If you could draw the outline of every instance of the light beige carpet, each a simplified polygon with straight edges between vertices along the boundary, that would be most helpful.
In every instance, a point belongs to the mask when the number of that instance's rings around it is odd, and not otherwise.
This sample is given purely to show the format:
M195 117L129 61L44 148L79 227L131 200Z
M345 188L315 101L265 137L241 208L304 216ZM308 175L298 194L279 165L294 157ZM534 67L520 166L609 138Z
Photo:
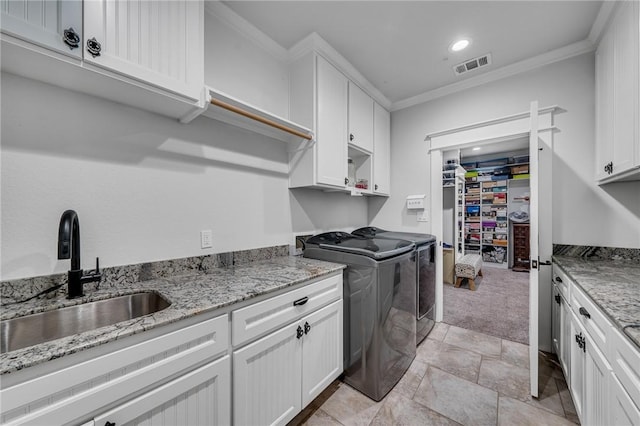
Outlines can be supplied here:
M528 344L529 288L529 273L488 267L485 266L482 271L484 276L475 278L476 291L469 290L468 282L464 281L460 288L455 288L449 284L444 283L444 322L459 327L484 333L512 341Z

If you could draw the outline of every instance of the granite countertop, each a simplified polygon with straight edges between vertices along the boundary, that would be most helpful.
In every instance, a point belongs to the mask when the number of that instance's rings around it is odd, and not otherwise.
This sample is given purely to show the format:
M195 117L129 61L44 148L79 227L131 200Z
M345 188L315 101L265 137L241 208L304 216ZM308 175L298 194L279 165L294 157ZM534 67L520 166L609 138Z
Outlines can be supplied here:
M553 255L553 260L596 304L612 321L615 326L624 334L640 349L640 263L630 260L615 260L593 259L578 257Z
M159 312L108 326L6 353L0 355L0 374L9 373L145 331L157 327L221 308L249 299L339 271L344 268L344 265L298 257L277 257L272 259L254 262L239 266L213 269L205 273L192 273L171 277L146 281L94 291L81 299L69 300L64 298L48 299L36 299L32 301L2 307L0 319L4 320L20 316L102 299L139 292L158 292L172 303L169 307Z

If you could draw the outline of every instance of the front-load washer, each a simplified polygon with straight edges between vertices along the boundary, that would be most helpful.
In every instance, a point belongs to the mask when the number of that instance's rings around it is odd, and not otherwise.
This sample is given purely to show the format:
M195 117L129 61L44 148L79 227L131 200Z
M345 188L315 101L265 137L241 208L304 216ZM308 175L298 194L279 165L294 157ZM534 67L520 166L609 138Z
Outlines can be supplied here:
M411 241L359 237L343 232L330 232L314 236L305 241L304 257L344 264L343 281L344 382L376 401L380 401L401 378L412 362L416 355L415 284L415 246Z
M352 234L369 238L379 238L400 239L410 241L414 243L416 247L416 284L417 288L416 293L417 297L416 304L417 331L416 342L418 344L423 341L431 331L435 323L435 246L436 240L435 236L428 234L401 232L393 232L374 227L364 227L353 231Z

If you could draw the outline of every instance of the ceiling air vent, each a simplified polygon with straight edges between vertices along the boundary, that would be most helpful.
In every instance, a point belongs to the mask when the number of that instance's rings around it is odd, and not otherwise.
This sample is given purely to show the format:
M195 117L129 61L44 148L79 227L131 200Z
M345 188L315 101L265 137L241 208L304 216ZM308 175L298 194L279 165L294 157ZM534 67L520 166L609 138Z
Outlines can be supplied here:
M453 68L456 75L460 75L473 70L490 65L491 63L491 53L485 55L465 61L465 62L455 65Z

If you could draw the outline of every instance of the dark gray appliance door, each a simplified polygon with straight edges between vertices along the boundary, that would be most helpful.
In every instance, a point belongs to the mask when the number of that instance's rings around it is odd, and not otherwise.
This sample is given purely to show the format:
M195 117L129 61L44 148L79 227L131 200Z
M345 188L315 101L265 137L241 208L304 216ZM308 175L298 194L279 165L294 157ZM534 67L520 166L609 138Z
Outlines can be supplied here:
M407 253L397 257L378 262L374 277L370 275L371 269L347 267L344 299L347 306L345 320L350 325L344 329L349 335L345 342L345 381L371 398L377 401L381 400L401 378L410 365L416 354L416 318L415 314L416 280L415 262L412 258L415 253Z

